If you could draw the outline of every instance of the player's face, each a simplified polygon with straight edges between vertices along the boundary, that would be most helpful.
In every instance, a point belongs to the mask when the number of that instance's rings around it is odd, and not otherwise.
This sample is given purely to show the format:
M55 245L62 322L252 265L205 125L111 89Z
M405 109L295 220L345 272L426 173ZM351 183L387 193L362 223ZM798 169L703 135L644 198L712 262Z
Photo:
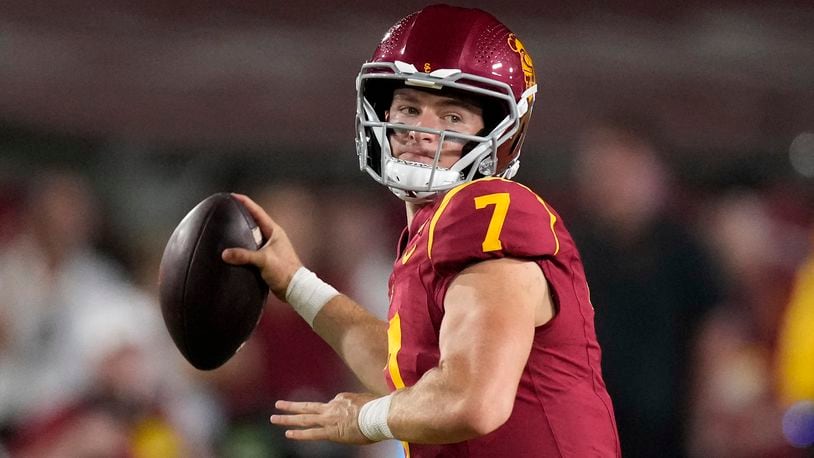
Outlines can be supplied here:
M422 90L406 88L395 89L392 103L385 117L392 123L450 131L473 135L477 134L484 126L482 109L473 103L456 97L436 94ZM393 156L399 159L428 164L432 164L438 149L439 135L405 129L398 129L389 137ZM454 139L444 139L438 164L442 168L449 168L460 158L465 141Z

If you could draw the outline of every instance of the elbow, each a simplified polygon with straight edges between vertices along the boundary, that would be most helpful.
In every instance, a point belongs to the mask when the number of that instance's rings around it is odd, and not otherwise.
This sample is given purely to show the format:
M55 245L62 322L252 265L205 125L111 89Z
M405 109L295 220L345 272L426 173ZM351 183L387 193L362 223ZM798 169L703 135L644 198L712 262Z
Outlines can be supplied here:
M473 438L488 434L496 430L505 423L511 415L514 404L514 398L507 400L498 400L488 397L481 397L483 398L464 403L466 404L458 416L462 429L467 432L466 436Z

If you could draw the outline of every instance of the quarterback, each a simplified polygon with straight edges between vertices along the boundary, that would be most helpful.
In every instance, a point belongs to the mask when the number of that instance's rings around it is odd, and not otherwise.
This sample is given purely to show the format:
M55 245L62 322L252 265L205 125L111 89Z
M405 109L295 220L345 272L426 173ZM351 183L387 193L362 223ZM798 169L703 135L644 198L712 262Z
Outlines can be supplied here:
M278 401L270 422L287 428L286 437L295 440L324 440L360 444L391 439L401 440L408 457L495 457L620 456L612 404L601 375L601 353L594 331L594 313L579 254L559 214L535 192L513 180L537 90L533 61L518 37L492 16L480 10L438 5L427 7L400 20L386 34L357 78L356 144L360 168L406 202L407 226L402 234L389 283L389 321L383 322L302 266L283 229L247 196L238 196L254 216L269 242L258 252L230 248L222 254L227 263L256 265L273 292L291 305L344 360L370 392L340 394L328 403Z

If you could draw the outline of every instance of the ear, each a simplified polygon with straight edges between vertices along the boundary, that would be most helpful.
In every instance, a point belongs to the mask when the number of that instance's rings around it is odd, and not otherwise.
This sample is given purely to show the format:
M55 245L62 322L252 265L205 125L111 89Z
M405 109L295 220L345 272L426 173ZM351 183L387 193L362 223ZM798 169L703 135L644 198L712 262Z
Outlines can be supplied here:
M385 122L389 121L389 110L386 110L384 113L384 120Z

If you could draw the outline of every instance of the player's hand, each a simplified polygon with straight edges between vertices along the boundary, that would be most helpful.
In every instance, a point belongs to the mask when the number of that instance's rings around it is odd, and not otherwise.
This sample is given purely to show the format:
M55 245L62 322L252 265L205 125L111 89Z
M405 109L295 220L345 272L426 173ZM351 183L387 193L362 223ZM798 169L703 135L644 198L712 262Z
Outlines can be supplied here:
M277 401L274 407L288 414L271 415L271 423L281 426L292 427L284 432L287 438L295 440L328 440L341 443L354 444L358 445L372 443L360 431L358 425L358 418L360 410L365 403L376 398L373 394L341 393L328 403Z
M222 258L225 262L236 265L251 264L259 268L262 276L272 292L281 300L285 300L286 290L294 274L302 265L300 260L283 228L273 221L266 211L247 196L240 194L233 194L247 209L257 223L263 236L267 241L261 249L255 251L238 248L230 248L223 251Z

